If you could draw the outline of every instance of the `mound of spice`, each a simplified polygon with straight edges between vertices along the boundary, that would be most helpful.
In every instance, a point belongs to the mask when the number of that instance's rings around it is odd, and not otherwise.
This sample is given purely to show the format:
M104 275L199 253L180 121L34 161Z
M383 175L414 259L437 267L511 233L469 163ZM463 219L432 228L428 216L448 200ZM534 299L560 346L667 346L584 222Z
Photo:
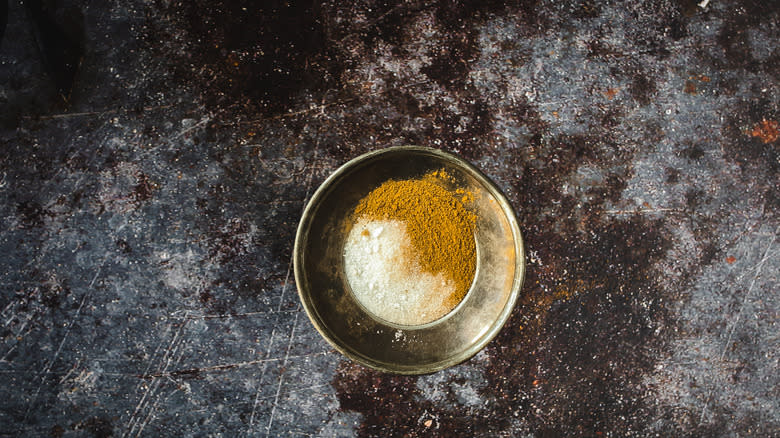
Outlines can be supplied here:
M351 218L352 224L344 249L346 276L354 294L360 303L378 317L397 324L418 325L433 321L449 313L464 297L472 283L476 267L476 245L474 237L476 217L466 206L474 198L470 192L454 187L453 179L443 170L437 170L417 179L387 181L371 192L357 204Z

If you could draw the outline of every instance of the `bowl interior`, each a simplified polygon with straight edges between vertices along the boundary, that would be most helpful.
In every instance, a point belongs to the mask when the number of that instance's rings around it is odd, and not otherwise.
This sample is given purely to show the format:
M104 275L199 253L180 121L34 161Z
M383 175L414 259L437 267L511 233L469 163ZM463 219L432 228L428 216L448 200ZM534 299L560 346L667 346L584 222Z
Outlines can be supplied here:
M454 156L434 149L414 147L396 147L373 152L354 159L337 170L315 193L304 212L296 238L294 262L297 287L304 307L312 322L325 339L345 355L365 365L385 371L408 374L428 373L459 363L476 353L495 336L511 312L521 288L524 272L524 256L521 236L512 208L497 188L473 166ZM455 180L457 185L471 191L475 199L473 205L477 218L475 237L477 245L477 269L472 287L460 305L442 319L418 326L401 326L376 318L364 310L354 297L345 276L343 251L348 227L347 220L360 199L389 179L419 178L432 170L445 169Z

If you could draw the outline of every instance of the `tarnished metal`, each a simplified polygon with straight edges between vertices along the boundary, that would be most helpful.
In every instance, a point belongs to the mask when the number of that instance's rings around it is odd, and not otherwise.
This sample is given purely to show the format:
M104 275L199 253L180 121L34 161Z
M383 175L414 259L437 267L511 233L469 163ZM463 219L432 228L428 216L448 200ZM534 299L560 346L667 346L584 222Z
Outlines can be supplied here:
M499 331L509 316L519 296L524 278L525 262L523 241L513 209L500 191L484 174L461 158L435 149L412 146L401 146L374 151L355 158L337 169L318 189L304 210L297 232L294 251L294 266L297 288L304 308L315 327L329 343L346 356L362 364L383 371L402 374L422 374L434 372L462 362L480 351ZM466 297L454 310L441 319L420 326L401 326L378 319L365 311L352 294L344 272L344 247L348 217L358 201L387 180L415 178L437 169L444 169L455 178L456 184L472 192L477 222L475 237L478 252L475 279Z

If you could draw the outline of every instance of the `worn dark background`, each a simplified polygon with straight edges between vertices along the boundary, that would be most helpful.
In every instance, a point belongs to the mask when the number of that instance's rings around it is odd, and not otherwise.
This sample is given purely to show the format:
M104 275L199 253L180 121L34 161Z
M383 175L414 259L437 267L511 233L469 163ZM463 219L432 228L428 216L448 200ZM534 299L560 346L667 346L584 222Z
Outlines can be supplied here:
M4 436L780 436L778 308L778 124L780 19L775 1L511 2L483 1L115 1L11 1L0 49L0 433ZM301 309L291 271L291 251L298 219L306 200L331 171L359 153L401 143L431 146L461 154L493 178L515 207L527 242L528 274L519 305L497 339L469 362L429 376L401 377L374 372L345 360L320 338Z

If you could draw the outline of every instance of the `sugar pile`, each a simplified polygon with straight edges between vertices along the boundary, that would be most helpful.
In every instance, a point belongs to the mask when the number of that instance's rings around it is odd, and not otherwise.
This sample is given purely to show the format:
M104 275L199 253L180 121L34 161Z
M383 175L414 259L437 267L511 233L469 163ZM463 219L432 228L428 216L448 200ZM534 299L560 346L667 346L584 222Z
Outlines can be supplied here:
M445 315L454 307L448 299L455 291L455 284L442 274L423 272L412 247L403 222L392 220L372 220L361 217L353 226L347 238L344 251L346 276L353 293L357 299L365 308L376 316L390 322L407 325L418 325L433 321Z

